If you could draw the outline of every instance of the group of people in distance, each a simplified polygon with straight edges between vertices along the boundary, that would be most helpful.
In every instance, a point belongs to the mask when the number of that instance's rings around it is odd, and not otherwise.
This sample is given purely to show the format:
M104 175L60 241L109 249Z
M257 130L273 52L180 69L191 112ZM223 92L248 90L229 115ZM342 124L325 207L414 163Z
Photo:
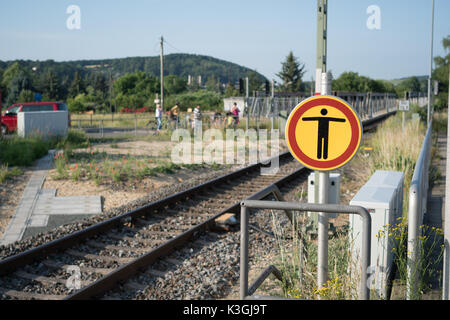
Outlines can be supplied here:
M236 128L239 123L239 115L240 111L235 102L230 111L226 113L225 124L225 128ZM178 125L179 121L179 102L176 103L167 113L170 121L175 129ZM202 123L202 113L200 104L198 103L193 112L193 117L192 126L194 130L200 128ZM159 132L162 128L162 122L163 112L161 104L157 104L155 112L155 116L157 124L156 132ZM216 115L222 115L219 113L214 114L214 122L218 118L220 118Z

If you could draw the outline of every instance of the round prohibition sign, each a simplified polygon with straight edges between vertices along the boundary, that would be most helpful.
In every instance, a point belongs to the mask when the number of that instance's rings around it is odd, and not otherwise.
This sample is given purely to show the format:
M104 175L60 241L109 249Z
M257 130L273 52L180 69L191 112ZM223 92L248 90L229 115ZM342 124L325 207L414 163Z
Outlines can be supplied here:
M341 99L333 96L314 96L301 102L291 113L287 121L286 128L286 138L287 144L292 155L300 162L310 169L321 171L328 171L336 169L344 165L351 160L358 150L362 139L362 125L358 115L348 103Z

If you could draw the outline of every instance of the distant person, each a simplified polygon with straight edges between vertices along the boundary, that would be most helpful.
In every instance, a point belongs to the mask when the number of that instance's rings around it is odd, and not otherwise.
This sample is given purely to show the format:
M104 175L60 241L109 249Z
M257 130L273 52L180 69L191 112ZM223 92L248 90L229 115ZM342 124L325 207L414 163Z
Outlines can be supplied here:
M155 112L155 116L157 123L157 127L156 131L159 132L161 130L162 126L162 116L163 112L162 108L160 104L157 104Z
M227 111L226 116L225 122L226 120L225 126L226 128L230 128L234 127L234 121L235 123L234 117L232 112L228 112Z
M234 124L235 129L240 122L239 119L239 115L240 111L238 107L237 108L237 103L234 103L232 108L231 110L232 116L233 114Z
M176 102L174 106L170 109L170 114L169 112L170 119L174 124L174 128L177 128L178 124L179 116L179 102Z
M215 128L218 128L222 127L222 114L219 112L215 112L213 116L213 121Z
M194 110L193 117L194 119L193 124L195 132L197 132L201 129L202 125L202 117L201 106L198 104Z

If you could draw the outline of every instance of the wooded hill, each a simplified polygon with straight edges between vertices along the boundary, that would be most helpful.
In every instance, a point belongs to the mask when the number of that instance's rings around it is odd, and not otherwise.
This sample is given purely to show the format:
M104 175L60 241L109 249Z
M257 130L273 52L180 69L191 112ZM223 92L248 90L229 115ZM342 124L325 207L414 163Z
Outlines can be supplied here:
M117 78L127 73L133 73L136 71L142 71L148 74L156 77L160 77L160 56L155 57L134 57L111 59L70 61L58 62L52 60L40 61L23 60L7 61L8 62L0 61L0 69L6 69L15 62L19 62L20 66L29 71L35 70L40 73L44 73L51 70L61 79L68 78L73 79L76 72L84 78L86 76L90 74L99 72L107 74L112 74L113 78ZM207 56L191 54L169 54L164 57L164 75L175 75L181 77L186 78L190 75L196 78L201 75L203 84L212 76L221 83L236 83L241 78L245 78L250 72L263 83L267 78L255 71L237 64Z

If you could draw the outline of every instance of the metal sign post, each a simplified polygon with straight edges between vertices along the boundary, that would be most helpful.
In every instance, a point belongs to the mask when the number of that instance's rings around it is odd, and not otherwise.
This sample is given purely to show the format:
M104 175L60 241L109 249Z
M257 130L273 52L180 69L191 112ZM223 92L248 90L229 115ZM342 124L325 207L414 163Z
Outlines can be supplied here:
M399 102L399 111L402 111L402 130L404 130L405 122L405 112L409 111L410 109L410 102L407 100L403 100Z
M358 115L348 103L336 97L325 95L311 97L303 101L293 110L288 119L286 127L286 142L293 157L309 168L319 172L319 204L328 204L329 171L339 168L351 160L359 148L362 138L362 126ZM327 281L328 271L328 213L319 213L318 236L318 289L322 288ZM323 94L329 91L331 79L329 74L323 74Z

